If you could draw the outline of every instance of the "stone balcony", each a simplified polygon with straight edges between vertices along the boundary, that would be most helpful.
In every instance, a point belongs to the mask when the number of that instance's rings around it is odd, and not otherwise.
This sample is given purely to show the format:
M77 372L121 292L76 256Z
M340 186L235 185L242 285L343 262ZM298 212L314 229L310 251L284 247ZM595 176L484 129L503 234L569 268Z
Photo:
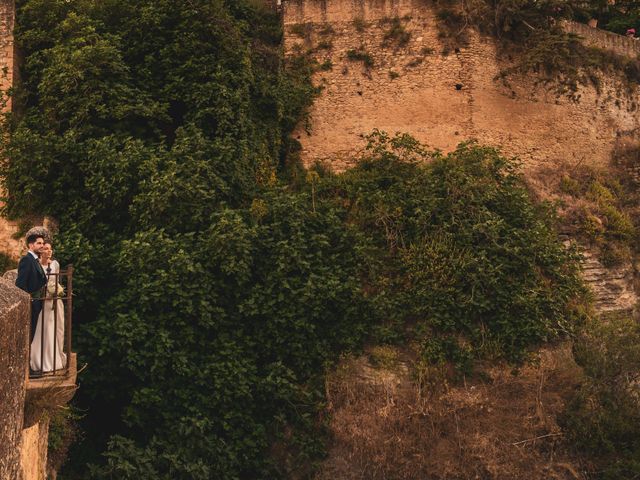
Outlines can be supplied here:
M30 315L31 299L29 295L15 287L15 270L6 273L0 281L0 479L31 480L44 480L47 476L47 452L49 421L47 413L68 403L76 391L77 367L77 358L71 347L71 334L70 330L72 289L68 288L68 315L64 315L67 323L67 334L64 348L67 354L67 361L65 366L53 372L44 372L36 378L30 377L29 362Z
M53 372L30 378L28 367L25 372L25 382L26 388L24 422L24 428L28 427L38 422L42 414L46 409L64 405L72 398L76 389L77 367L77 359L76 354L72 352L70 338L71 311L67 310L68 314L65 319L67 324L66 328L69 334L66 346L68 361L66 366ZM3 275L3 279L14 286L17 274L17 270L10 270ZM68 293L68 299L72 296L72 289ZM71 308L71 303L67 301L67 309ZM29 319L24 320L29 324ZM71 276L73 270L70 268Z
M74 395L77 388L76 382L77 376L77 358L75 353L71 353L69 357L68 368L55 375L45 376L38 378L29 378L27 373L26 384L25 406L24 417L24 427L26 428L33 425L38 422L44 411L67 404Z

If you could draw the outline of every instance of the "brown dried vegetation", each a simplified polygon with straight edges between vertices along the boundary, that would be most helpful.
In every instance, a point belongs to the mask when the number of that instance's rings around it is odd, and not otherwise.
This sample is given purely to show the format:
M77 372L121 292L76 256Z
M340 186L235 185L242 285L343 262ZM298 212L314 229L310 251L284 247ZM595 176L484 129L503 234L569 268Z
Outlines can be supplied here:
M625 164L627 158L616 154L613 164L605 169L598 169L580 164L556 166L540 172L530 182L540 199L556 202L559 206L560 228L562 232L588 246L597 253L605 267L612 268L629 263L637 251L638 229L640 222L640 198L637 187L638 182L635 163L631 165ZM624 154L637 157L639 150L633 150Z
M515 372L506 365L481 368L473 379L466 379L453 387L439 375L420 376L405 352L400 352L398 363L377 362L378 369L365 357L345 359L329 377L326 384L332 439L328 458L321 467L315 480L434 479L585 479L582 459L571 454L556 420L580 379L580 370L574 362L568 345L541 350L535 362Z

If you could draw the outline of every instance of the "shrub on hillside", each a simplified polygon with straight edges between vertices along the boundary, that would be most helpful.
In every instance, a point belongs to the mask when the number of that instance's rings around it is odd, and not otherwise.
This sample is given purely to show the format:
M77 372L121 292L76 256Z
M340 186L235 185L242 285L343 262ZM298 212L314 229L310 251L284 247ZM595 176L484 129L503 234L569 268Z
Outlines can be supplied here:
M637 251L638 222L637 213L638 195L636 186L623 171L609 171L605 173L586 169L579 171L574 170L571 175L564 175L559 181L559 191L572 197L564 216L565 228L582 241L598 248L600 261L607 267L617 267L631 260L633 252Z
M582 386L568 405L564 420L564 426L573 444L592 458L595 477L610 480L636 479L640 474L640 391L638 385L640 377L640 324L629 315L611 315L590 322L575 342L574 351L576 361L584 370L585 376Z
M428 151L410 136L389 137L379 132L370 137L369 152L356 167L340 176L329 177L320 188L324 197L344 205L347 223L357 225L367 235L374 250L370 255L372 273L365 281L385 326L379 333L402 338L407 324L412 326L413 334L432 345L434 338L441 338L449 359L464 358L470 348L476 357L491 356L519 360L525 357L527 347L568 333L584 315L585 292L579 275L577 251L564 247L556 238L553 209L548 205L534 203L517 171L517 164L501 155L496 149L465 142L449 155Z

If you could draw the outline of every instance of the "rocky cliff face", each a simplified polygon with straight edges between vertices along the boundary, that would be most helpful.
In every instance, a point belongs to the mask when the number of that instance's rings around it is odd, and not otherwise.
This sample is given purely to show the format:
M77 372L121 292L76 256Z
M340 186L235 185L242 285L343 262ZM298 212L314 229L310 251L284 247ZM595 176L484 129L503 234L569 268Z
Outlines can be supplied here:
M629 262L615 268L608 268L604 267L595 254L586 249L583 253L584 260L583 263L583 274L586 281L591 288L594 296L594 301L597 311L604 312L623 310L632 310L638 301L638 297L634 287L634 279L635 275L634 266Z

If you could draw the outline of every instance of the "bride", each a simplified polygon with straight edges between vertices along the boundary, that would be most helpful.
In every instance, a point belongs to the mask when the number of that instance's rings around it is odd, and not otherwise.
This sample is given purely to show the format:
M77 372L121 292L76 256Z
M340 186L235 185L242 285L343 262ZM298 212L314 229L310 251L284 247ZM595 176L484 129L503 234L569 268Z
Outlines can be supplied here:
M38 372L50 372L65 368L67 358L63 350L64 344L64 335L65 319L63 302L60 298L54 299L56 295L56 285L60 280L57 274L60 270L59 262L52 259L53 252L51 243L46 240L40 256L40 262L48 277L48 281L45 292L46 298L43 303L42 311L39 317L34 336L31 344L30 363L31 370ZM58 295L61 295L62 287L57 285ZM54 313L54 300L56 304ZM44 327L44 340L43 337L43 325ZM54 349L55 351L55 364L54 361Z

